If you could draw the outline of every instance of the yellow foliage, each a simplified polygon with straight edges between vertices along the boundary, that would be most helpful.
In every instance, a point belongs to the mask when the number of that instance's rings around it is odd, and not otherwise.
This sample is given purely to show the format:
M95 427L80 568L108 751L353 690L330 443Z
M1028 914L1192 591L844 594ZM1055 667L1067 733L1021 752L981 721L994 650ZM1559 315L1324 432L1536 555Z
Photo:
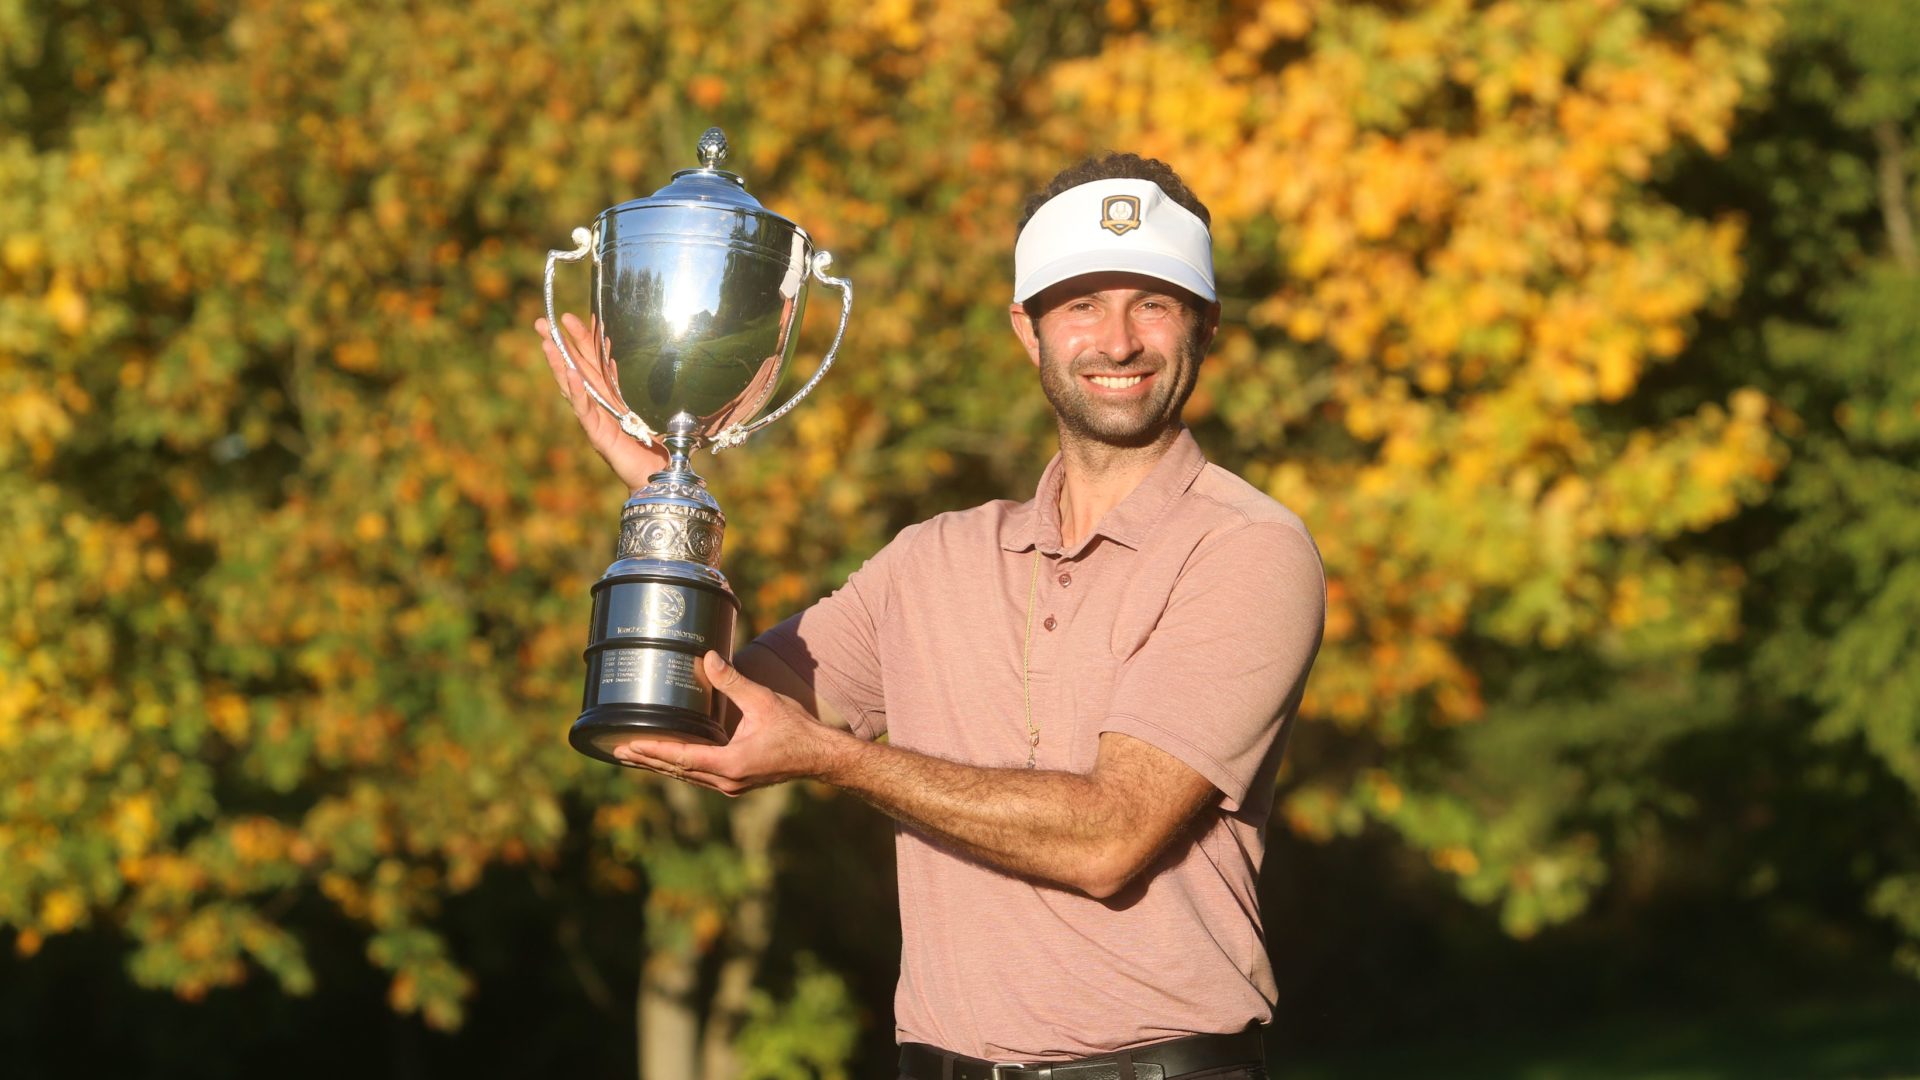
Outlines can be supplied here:
M45 245L37 234L21 230L12 232L0 243L0 264L17 275L23 275L39 266L45 256Z
M236 693L216 693L208 702L207 709L209 718L217 731L231 742L238 744L244 741L250 731L250 716L246 700Z
M52 890L42 897L38 918L39 928L48 933L65 933L80 924L88 909L86 901L77 890L63 888Z
M274 863L287 857L290 838L288 830L278 822L268 818L253 817L235 822L229 829L229 839L237 859L243 864Z
M1430 858L1434 866L1442 871L1460 876L1465 876L1477 873L1480 868L1480 859L1469 849L1458 846L1447 846L1436 849Z
M137 856L147 851L158 835L159 825L152 795L143 792L120 799L111 814L110 834L121 857Z
M89 307L86 299L76 287L71 278L65 274L56 274L43 299L43 304L58 328L70 335L77 335L85 326L88 317Z
M1391 815L1400 809L1404 801L1404 796L1400 787L1382 770L1370 770L1366 778L1371 787L1375 805L1382 814Z
M1548 649L1595 635L1664 632L1706 642L1733 631L1724 575L1662 559L1659 542L1727 520L1781 467L1772 402L1739 389L1719 408L1626 433L1595 416L1683 352L1695 319L1736 287L1738 224L1689 219L1646 181L1675 150L1718 152L1779 19L1775 0L1672 5L1649 30L1637 6L1612 2L1348 5L1310 0L1114 0L1088 7L951 0L713 5L251 3L194 64L135 63L78 111L72 149L35 157L34 183L0 180L3 219L33 224L1 238L0 413L0 479L13 542L0 601L0 788L24 790L17 856L46 878L17 884L48 933L108 910L119 920L306 886L351 918L399 928L425 920L435 890L470 887L491 865L551 858L566 797L596 799L603 857L632 863L673 832L655 803L614 787L564 746L592 577L603 567L619 502L555 396L525 328L538 308L540 255L602 208L663 183L708 122L726 121L751 191L811 231L861 289L841 367L758 448L703 463L735 523L723 561L758 626L817 596L907 519L1030 483L1047 441L1029 370L1005 337L1005 283L1019 201L1060 165L1102 146L1165 157L1212 208L1223 299L1232 322L1192 413L1217 452L1303 515L1319 537L1329 572L1326 641L1306 710L1354 730L1468 723L1486 712L1468 638ZM1291 828L1321 838L1352 825L1341 797L1314 787L1285 804ZM192 995L232 977L229 941L200 929L177 985ZM395 972L392 1002L446 1022L455 996L424 965ZM79 891L82 840L105 838L124 893ZM1374 810L1408 819L1417 797L1383 772L1365 782ZM236 791L301 808L272 819L211 801ZM695 895L674 912L711 937L726 909ZM833 313L816 292L801 352L817 356ZM1440 846L1434 864L1461 877L1480 871L1472 849ZM88 780L77 803L48 793L40 771ZM657 44L644 72L619 24ZM580 308L583 284L563 278L562 304Z

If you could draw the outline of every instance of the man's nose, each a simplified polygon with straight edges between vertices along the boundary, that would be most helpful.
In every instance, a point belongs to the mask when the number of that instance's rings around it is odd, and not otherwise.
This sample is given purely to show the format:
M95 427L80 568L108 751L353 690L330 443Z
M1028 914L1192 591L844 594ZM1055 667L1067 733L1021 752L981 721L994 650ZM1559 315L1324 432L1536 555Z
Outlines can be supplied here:
M1097 337L1100 348L1108 357L1117 362L1126 362L1135 358L1141 351L1140 339L1129 313L1123 308L1107 311L1097 329Z

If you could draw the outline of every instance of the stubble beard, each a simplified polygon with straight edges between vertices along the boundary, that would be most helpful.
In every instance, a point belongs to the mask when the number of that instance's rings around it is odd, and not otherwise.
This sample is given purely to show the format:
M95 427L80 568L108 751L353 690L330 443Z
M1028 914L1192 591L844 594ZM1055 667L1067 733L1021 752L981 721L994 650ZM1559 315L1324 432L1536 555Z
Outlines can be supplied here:
M1128 449L1152 446L1178 427L1183 409L1196 384L1198 367L1197 340L1190 338L1179 345L1179 355L1171 362L1153 352L1121 366L1102 354L1093 353L1065 359L1055 354L1044 339L1039 342L1041 385L1057 416L1062 440ZM1079 371L1122 372L1137 367L1157 374L1150 395L1130 406L1117 402L1099 402L1089 397L1081 382Z

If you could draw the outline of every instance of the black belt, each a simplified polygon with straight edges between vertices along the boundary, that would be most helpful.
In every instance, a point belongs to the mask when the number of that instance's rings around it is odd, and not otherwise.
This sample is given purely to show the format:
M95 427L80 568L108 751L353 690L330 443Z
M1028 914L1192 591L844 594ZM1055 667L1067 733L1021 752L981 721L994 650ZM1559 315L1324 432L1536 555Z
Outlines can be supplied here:
M1127 1051L1063 1062L1037 1063L995 1062L951 1053L922 1043L901 1044L900 1073L910 1080L1012 1080L1017 1077L1038 1080L1166 1080L1201 1071L1243 1065L1252 1066L1264 1063L1264 1047L1260 1028L1253 1027L1239 1033L1188 1036Z

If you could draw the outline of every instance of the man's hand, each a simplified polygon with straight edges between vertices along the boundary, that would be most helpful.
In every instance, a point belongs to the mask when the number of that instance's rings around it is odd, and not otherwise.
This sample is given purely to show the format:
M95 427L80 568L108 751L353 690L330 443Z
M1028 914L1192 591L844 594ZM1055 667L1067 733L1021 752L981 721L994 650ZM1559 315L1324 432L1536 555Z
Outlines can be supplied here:
M541 318L534 323L550 370L592 446L631 492L645 485L650 475L666 467L667 452L658 440L650 448L623 432L617 419L590 396L587 390L588 380L603 399L611 403L618 400L607 383L607 368L603 359L602 334L593 333L572 314L561 315L562 328L579 371L571 370L550 336L548 320Z
M815 720L795 701L747 678L713 651L702 658L709 680L739 709L740 719L727 746L711 746L663 740L635 739L614 750L614 756L624 763L660 773L734 796L755 788L793 779L819 776L828 771L836 757L859 742L851 736L836 731Z

